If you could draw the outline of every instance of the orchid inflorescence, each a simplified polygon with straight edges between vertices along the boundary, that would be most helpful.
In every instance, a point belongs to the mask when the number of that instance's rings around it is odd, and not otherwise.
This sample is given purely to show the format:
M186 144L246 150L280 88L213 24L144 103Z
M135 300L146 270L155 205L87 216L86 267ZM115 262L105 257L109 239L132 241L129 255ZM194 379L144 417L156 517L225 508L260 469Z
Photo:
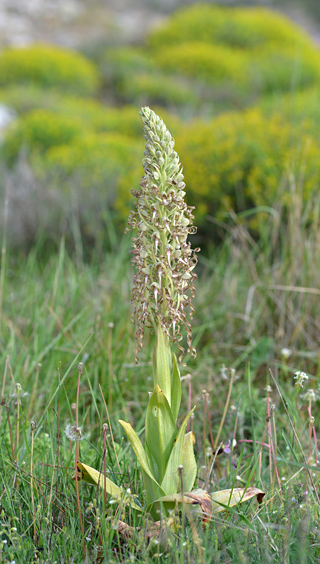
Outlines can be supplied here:
M132 293L132 322L137 324L136 337L137 344L136 361L142 347L145 328L150 328L156 334L152 366L154 390L150 395L145 420L145 438L144 445L130 423L119 420L130 442L141 468L146 494L146 510L156 521L160 516L167 517L178 507L185 505L201 507L202 513L206 515L213 511L221 511L227 505L233 505L264 493L254 488L235 488L210 494L204 490L193 490L197 472L194 450L195 437L192 431L187 432L187 424L195 409L191 409L178 426L181 397L181 378L177 359L170 347L170 340L176 344L183 355L185 351L181 344L183 327L187 334L188 352L195 357L190 323L187 314L192 318L193 307L191 302L195 292L194 284L197 249L192 250L187 236L196 232L193 222L192 208L186 205L182 170L178 156L174 149L174 140L161 119L146 106L140 112L145 130L146 148L143 164L145 174L140 184L140 190L131 190L136 199L136 211L130 213L128 229L136 230L136 236L132 238L133 254L132 262L136 269ZM137 499L129 499L125 491L100 472L78 461L77 468L80 476L89 483L98 485L114 498L141 512L142 508ZM231 452L229 444L224 446L224 452ZM129 527L121 522L121 530Z
M146 148L143 166L145 174L140 183L140 190L131 190L136 199L136 211L131 211L129 219L129 229L136 230L136 236L132 239L133 253L132 262L136 269L132 294L132 322L136 324L137 356L142 347L145 327L151 327L156 331L159 324L166 335L177 344L183 353L184 349L178 343L182 339L181 326L185 328L187 333L188 352L195 357L195 350L192 346L191 326L186 314L186 306L189 306L189 316L193 313L192 299L195 293L194 282L196 275L193 271L197 263L196 254L200 249L192 249L187 240L188 235L196 232L193 222L193 207L187 206L184 200L185 195L182 168L177 154L174 148L174 140L162 120L153 111L146 107L141 109L140 113L144 125Z

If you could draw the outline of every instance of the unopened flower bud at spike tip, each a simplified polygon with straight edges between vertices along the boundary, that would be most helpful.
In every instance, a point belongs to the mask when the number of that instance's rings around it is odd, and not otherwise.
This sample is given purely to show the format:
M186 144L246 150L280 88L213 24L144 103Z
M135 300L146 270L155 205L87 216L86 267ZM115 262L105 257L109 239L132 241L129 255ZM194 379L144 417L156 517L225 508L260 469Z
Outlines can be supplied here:
M140 183L140 190L131 190L136 200L136 211L131 211L129 219L129 229L136 230L136 235L133 239L132 262L136 269L132 293L132 321L136 326L137 355L142 347L145 327L156 329L159 325L164 332L180 349L184 354L184 349L179 343L182 338L181 331L183 327L187 334L188 353L195 355L195 350L192 346L192 333L186 310L189 306L190 318L193 312L192 299L195 294L194 281L196 277L194 270L197 263L196 253L199 249L192 249L187 241L188 235L194 233L192 208L184 202L184 185L182 170L177 153L174 149L174 140L162 120L149 107L143 107L140 112L143 123L146 142L143 164L145 174Z

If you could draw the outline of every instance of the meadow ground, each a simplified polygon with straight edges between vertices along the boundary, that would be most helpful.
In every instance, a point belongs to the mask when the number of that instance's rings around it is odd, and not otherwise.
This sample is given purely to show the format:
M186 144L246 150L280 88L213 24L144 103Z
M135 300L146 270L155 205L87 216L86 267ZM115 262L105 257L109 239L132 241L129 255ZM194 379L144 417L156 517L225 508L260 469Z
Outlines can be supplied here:
M109 250L102 255L93 251L90 260L83 261L84 250L78 240L77 254L70 254L62 241L57 252L44 259L43 240L25 257L14 255L3 247L0 293L0 344L2 383L0 458L1 472L0 501L0 561L20 563L35 562L206 562L236 563L253 562L320 562L318 431L319 403L318 377L319 279L318 226L313 207L303 213L297 194L285 219L279 209L266 220L257 243L239 217L222 227L226 232L224 243L200 255L193 332L198 354L196 359L185 358L186 366L182 366L183 392L181 413L186 412L189 404L198 406L192 421L198 470L196 486L214 490L253 485L267 493L260 506L255 499L210 517L204 524L199 517L190 519L183 513L174 532L168 531L160 544L157 537L145 540L146 515L132 510L124 499L120 502L81 481L78 504L75 483L75 452L79 448L81 461L99 470L106 461L107 475L143 504L144 495L140 471L117 419L130 421L143 439L144 416L152 379L151 358L152 336L141 352L139 365L134 365L134 328L130 322L130 294L133 274L130 262L130 237L118 237L109 226ZM118 518L135 527L127 540L119 533ZM77 404L78 362L83 363ZM78 416L81 437L73 431ZM108 423L105 448L102 425ZM225 452L215 456L218 447Z

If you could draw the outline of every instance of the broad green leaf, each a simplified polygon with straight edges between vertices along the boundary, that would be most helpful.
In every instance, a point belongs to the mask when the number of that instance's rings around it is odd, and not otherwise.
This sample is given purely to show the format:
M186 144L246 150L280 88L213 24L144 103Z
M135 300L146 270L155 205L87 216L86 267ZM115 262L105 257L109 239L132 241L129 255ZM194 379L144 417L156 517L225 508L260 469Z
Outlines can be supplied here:
M152 479L157 483L152 473L148 463L144 448L138 436L130 424L131 423L124 422L123 420L119 420L120 425L121 424L125 431L133 449L140 464L143 469L149 476Z
M170 406L171 406L171 372L172 366L171 351L167 336L164 333L160 325L158 325L157 338L154 348L153 355L153 368L154 386L158 385L166 397Z
M154 500L163 495L163 490L151 479L147 473L142 470L142 474L144 486L146 491L146 499L148 507L151 507L148 510L151 514L154 520L158 520L159 518L158 507L153 508L153 504Z
M182 453L184 437L186 429L187 423L189 419L195 408L195 406L185 418L178 432L178 434L173 447L171 453L167 466L166 470L165 475L161 483L161 487L165 494L166 495L177 493L180 488L180 478L178 474L178 466L182 464L183 460L183 456Z
M159 469L156 462L156 461L152 456L150 452L149 448L147 444L145 444L144 447L148 464L153 476L154 476L158 483Z
M192 490L196 476L197 472L197 467L195 458L193 444L194 446L194 435L192 431L184 435L183 445L182 450L182 458L183 470L182 474L183 484L183 490L188 492Z
M145 474L149 479L144 480L147 491L147 495L148 499L152 500L164 494L162 489L155 478L150 468L146 454L142 444L138 436L130 424L123 421L119 420L120 423L124 429L139 462L143 470L143 475Z
M157 470L155 477L160 483L164 476L166 468L177 433L175 422L170 406L164 394L157 384L154 391L150 398L147 410L145 426L145 431L146 443L150 453L156 462Z
M173 361L172 379L171 394L171 407L174 419L176 421L178 416L181 400L181 385L180 374L176 357L173 353L172 357Z
M97 485L104 490L106 487L106 492L114 498L117 499L122 500L126 494L124 490L118 486L107 477L105 477L102 473L91 467L79 461L77 463L77 469L79 470L82 480L88 483L93 485ZM142 511L142 508L133 501L129 499L129 504L136 510Z
M158 484L158 482L156 483L142 470L143 479L146 492L147 504L151 503L155 498L156 500L159 495L159 492L163 492L160 495L164 492L162 491ZM156 476L158 473L158 469L155 461L152 457L148 449L147 443L144 448L146 455L148 464L153 476Z
M265 495L265 493L259 489L254 487L250 487L246 488L245 487L241 488L238 488L223 490L211 493L212 507L214 512L219 512L224 510L228 507L231 507L243 502L247 501L253 497L257 496L258 503L261 503Z

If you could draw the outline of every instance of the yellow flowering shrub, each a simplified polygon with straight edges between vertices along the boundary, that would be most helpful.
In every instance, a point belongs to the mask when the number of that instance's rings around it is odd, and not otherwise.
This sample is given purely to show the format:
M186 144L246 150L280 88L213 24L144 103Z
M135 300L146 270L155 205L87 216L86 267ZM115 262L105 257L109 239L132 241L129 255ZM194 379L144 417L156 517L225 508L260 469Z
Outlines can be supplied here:
M141 73L133 75L127 75L123 78L122 87L122 95L125 100L131 103L135 103L139 106L146 106L163 105L168 107L185 106L194 106L199 103L199 99L196 90L177 77L171 77L167 74L159 72Z
M270 44L277 44L278 46L289 47L300 45L304 46L314 44L309 35L299 26L291 21L285 16L262 7L244 7L238 8L217 6L209 4L197 4L177 11L160 26L151 31L147 39L148 45L151 49L156 51L164 46L171 46L188 42L201 41L207 43L225 45L246 50L251 50Z
M245 79L245 75L247 68L246 60L241 52L224 46L206 44L200 41L194 42L185 42L178 45L173 48L165 45L155 53L154 57L155 63L165 70L191 77L197 80L201 80L212 83L225 81L230 82L236 81L240 85Z
M117 133L91 133L73 141L71 144L52 148L39 160L34 160L34 166L40 178L47 179L48 183L57 187L67 195L76 189L77 199L82 203L80 213L82 221L86 223L86 232L94 232L97 227L94 222L99 220L107 210L124 210L130 197L130 188L138 185L141 177L141 165L138 176L134 178L134 183L131 185L132 171L136 171L143 146L142 142ZM90 219L94 210L96 214L94 220ZM118 204L123 197L125 202ZM120 182L122 187L119 194ZM122 219L127 220L120 213Z
M97 90L99 83L99 76L96 67L82 55L72 50L47 44L35 44L25 47L14 47L6 48L0 55L0 86L7 86L11 84L15 84L24 85L28 84L41 86L43 88L55 88L62 89L66 93L72 93L83 96L92 94Z
M132 47L124 47L114 48L114 47L106 50L100 63L100 70L106 86L110 85L118 87L121 91L121 82L124 76L128 74L139 74L140 72L144 73L153 71L153 63L148 53L144 52L143 49Z
M232 209L238 212L257 206L273 206L279 198L285 204L290 196L289 187L292 178L299 179L303 173L303 195L307 199L313 189L317 189L316 179L320 172L320 147L314 136L309 133L307 127L298 131L279 115L265 117L259 109L255 108L244 112L224 113L208 123L195 122L183 130L176 138L177 150L184 165L184 171L190 200L196 207L197 221L200 225L208 214L218 217L225 217L225 213Z
M198 4L178 11L161 26L150 33L147 44L149 55L161 69L193 79L196 83L200 81L217 86L223 81L232 85L235 92L240 91L239 102L244 88L252 100L264 92L304 88L310 85L320 83L320 50L310 36L297 25L284 16L263 8L234 8ZM213 89L213 100L216 95Z
M276 112L280 114L289 121L295 123L296 128L300 122L308 120L309 125L308 129L317 133L319 132L320 114L320 106L319 102L320 98L320 86L316 86L309 88L302 90L304 91L279 93L269 95L262 98L259 105L265 115L271 115Z
M23 114L36 109L51 109L60 104L61 100L67 96L64 93L57 89L47 89L35 84L27 84L22 87L18 84L11 84L11 85L0 87L0 103L8 106L14 109L19 114ZM78 97L72 97L72 99L78 99Z
M31 112L14 121L7 131L1 147L1 153L8 164L12 164L18 156L21 150L31 153L35 151L42 153L54 146L69 143L74 139L83 133L83 127L79 119L59 116L52 112L39 109Z
M122 47L117 49L113 48L108 49L104 55L102 62L100 66L105 85L105 89L110 93L111 90L115 99L124 103L133 103L140 106L145 105L153 106L158 105L170 106L189 105L193 106L198 103L198 97L192 85L188 84L186 80L182 80L176 77L169 76L161 71L150 56L141 49L135 48Z
M279 50L274 46L271 46L262 50L253 52L250 57L250 65L249 70L251 77L251 82L254 89L259 93L265 93L277 91L284 92L291 90L297 93L300 89L320 83L320 51L314 48L300 47L292 50L286 47Z
M141 162L137 161L135 165L124 175L120 175L117 188L117 196L114 202L114 207L117 213L120 220L124 223L126 223L128 216L134 205L134 198L129 191L132 189L138 189L142 177L144 173Z
M118 133L108 133L102 134L90 133L76 139L71 144L62 144L47 151L45 157L41 160L45 171L52 170L56 171L62 177L67 177L74 174L81 176L80 183L85 183L89 189L90 183L95 184L105 181L108 183L108 176L111 171L123 172L124 174L128 171L135 165L138 152L141 151L141 144L136 141Z
M70 117L80 120L88 130L107 133L113 131L132 137L140 137L142 128L138 113L135 107L127 105L117 108L107 106L93 99L77 99L68 97L63 99L51 109L60 116Z

